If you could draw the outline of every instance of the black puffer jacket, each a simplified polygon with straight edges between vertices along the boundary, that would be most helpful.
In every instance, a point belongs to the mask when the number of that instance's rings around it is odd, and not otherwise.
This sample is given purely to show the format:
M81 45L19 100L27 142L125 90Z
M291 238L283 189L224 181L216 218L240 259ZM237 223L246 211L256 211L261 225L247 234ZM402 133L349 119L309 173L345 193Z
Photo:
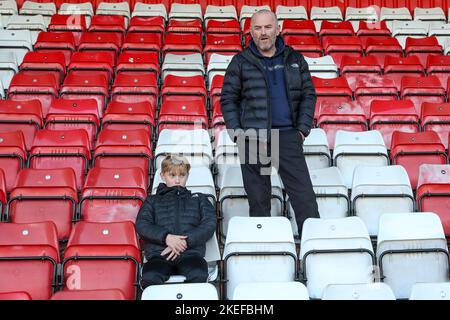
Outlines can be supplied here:
M196 254L201 256L205 256L205 244L213 235L216 228L216 216L214 208L205 195L200 193L192 193L184 187L177 186L173 187L168 187L163 182L158 186L156 194L148 197L142 206L138 214L136 221L136 228L137 232L144 241L144 249L146 258L150 259L155 256L160 256L161 252L166 248L165 239L168 234L181 235L188 236L187 241L188 249L181 254L183 255Z
M248 46L242 53L234 56L227 69L221 94L221 109L227 129L272 129L270 97L267 82L264 75L264 70L259 58L254 55ZM284 70L287 94L295 128L307 136L312 126L316 101L316 95L307 64L303 56L290 47L286 45L283 55Z

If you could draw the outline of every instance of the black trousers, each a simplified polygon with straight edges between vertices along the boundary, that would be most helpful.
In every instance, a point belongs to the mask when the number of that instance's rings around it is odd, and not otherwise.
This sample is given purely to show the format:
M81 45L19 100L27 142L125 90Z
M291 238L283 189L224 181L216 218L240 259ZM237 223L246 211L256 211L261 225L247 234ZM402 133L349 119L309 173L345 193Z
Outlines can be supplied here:
M179 256L175 261L169 261L164 257L157 257L150 259L144 264L142 272L141 286L145 289L147 286L154 285L163 284L169 279L171 275L181 275L186 277L185 283L196 283L207 282L208 276L208 266L206 260L202 257L195 255Z
M303 223L308 217L319 218L318 206L307 166L303 152L303 142L299 132L294 129L279 132L279 140L272 134L272 143L278 143L278 152L272 152L270 155L270 163L264 160L261 162L259 156L257 163L249 162L252 152L255 148L249 149L249 145L252 141L246 140L245 147L245 164L242 155L243 144L238 144L241 161L241 169L243 177L244 187L247 194L250 208L250 216L270 216L271 208L271 180L270 175L265 174L261 174L261 169L273 166L277 169L295 214L299 235L301 237ZM264 144L258 143L258 152ZM261 153L267 154L266 150ZM269 146L268 148L274 150Z

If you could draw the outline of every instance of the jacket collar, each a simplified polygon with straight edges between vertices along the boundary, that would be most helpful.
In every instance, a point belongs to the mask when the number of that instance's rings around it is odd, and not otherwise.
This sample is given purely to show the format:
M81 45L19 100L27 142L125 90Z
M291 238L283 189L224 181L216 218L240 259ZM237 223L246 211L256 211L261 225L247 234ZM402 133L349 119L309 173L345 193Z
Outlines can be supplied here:
M276 48L276 52L275 52L274 56L270 57L266 57L260 53L260 52L256 46L255 42L251 39L248 47L249 47L252 52L256 57L266 59L274 58L284 53L285 45L283 38L280 36L278 36L276 40L276 45L275 43Z
M169 187L164 183L160 183L157 188L156 194L158 195L175 194L177 194L176 193L180 195L189 194L190 192L186 187L178 186Z
M243 57L248 61L254 64L260 68L263 71L263 67L261 63L259 58L253 53L251 48L250 47L250 43L254 41L252 40L251 40L248 47L245 48L242 53L242 57ZM284 46L283 55L283 60L285 63L288 57L293 51L293 50L290 46L286 45ZM280 35L279 38L281 38Z

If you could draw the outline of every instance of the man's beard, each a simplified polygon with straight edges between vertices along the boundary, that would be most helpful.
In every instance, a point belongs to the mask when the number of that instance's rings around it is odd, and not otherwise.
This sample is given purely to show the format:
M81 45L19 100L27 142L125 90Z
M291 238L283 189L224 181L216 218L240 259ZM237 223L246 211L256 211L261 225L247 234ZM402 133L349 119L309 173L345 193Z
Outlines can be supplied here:
M257 46L261 49L259 50L266 51L270 51L273 47L275 43L273 42L263 43L263 42L261 39L259 42L259 46Z

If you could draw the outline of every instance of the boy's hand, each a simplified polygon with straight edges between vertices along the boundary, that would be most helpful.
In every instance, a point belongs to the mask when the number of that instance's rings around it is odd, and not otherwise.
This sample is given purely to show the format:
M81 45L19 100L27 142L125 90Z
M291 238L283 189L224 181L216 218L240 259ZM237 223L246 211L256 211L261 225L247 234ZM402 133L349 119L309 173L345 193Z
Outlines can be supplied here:
M183 236L177 235L168 234L165 241L167 246L174 252L178 255L179 255L187 249L187 241L186 243L187 236Z
M174 261L179 255L176 254L171 248L167 247L162 251L161 256L165 256L165 255L169 254L166 260L170 261Z

